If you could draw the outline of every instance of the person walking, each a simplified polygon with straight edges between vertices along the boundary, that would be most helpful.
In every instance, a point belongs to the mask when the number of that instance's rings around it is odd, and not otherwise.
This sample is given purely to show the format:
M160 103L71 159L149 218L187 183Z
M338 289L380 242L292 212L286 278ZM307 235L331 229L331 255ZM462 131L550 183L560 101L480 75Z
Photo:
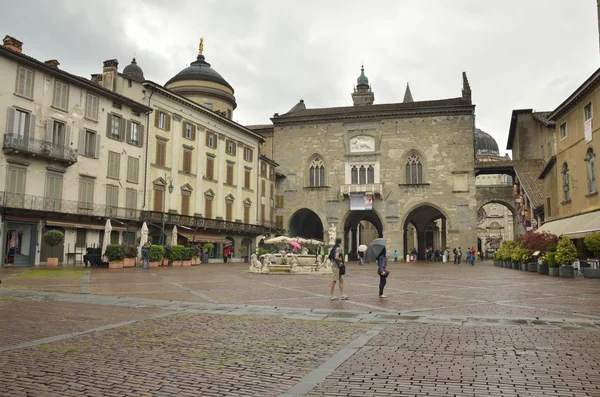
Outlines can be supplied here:
M455 248L453 250L453 257L454 265L457 265L458 263L458 251L455 246Z
M341 246L342 239L338 236L335 241L335 244L332 248L329 255L329 259L331 260L331 267L333 272L333 276L330 287L330 300L334 300L337 299L334 293L336 282L339 281L340 297L341 300L346 300L349 298L344 294L343 281L343 275L345 274L345 270L344 255Z
M460 246L459 245L457 252L457 265L460 265L462 256L462 250Z
M387 258L386 249L384 248L377 258L378 268L378 274L380 278L379 287L379 298L388 298L384 293L384 289L387 282L387 278L390 272L387 269Z
M466 255L467 264L471 264L472 257L471 254L471 249L469 248L468 247L466 251L467 257Z
M476 260L476 253L474 247L471 247L471 265L474 266L475 258Z
M142 269L145 270L149 270L149 249L148 245L144 245L141 250L142 264Z
M397 250L394 250L394 262L398 262L399 254Z

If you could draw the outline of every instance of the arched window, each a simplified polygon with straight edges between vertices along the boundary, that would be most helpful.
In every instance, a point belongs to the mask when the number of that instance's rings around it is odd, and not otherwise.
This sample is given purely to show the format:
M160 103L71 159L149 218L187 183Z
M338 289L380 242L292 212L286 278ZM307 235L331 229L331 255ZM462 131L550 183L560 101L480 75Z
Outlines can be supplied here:
M373 184L375 177L375 169L374 165L352 165L350 170L351 174L351 184Z
M563 187L563 191L564 195L563 198L565 202L570 200L570 195L569 174L569 169L567 163L564 163L562 169Z
M406 164L406 184L419 184L423 183L422 169L422 165L419 157L416 153L412 153L409 157Z
M595 163L595 155L593 149L589 148L586 153L587 169L588 185L588 189L589 193L597 192L596 180Z
M310 165L309 174L309 185L312 187L325 186L325 169L323 161L319 157L313 159Z

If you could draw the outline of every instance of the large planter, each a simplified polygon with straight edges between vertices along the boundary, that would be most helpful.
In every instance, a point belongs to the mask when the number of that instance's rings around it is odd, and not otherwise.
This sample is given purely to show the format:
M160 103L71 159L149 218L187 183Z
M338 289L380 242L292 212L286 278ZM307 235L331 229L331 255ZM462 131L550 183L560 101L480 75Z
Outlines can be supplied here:
M122 269L124 266L124 262L122 261L115 261L113 262L109 262L109 269Z
M180 266L187 267L192 265L192 260L185 260L181 261L182 265Z
M527 263L520 263L520 269L523 271L528 271L528 268Z
M182 262L184 261L172 261L171 264L171 266L176 267L181 267L183 266Z
M573 278L574 276L574 269L572 266L568 265L563 265L559 267L559 274L561 278Z
M583 267L583 275L585 278L596 279L600 279L600 268L598 268L594 269L585 267L584 269Z
M513 262L512 264L512 268L516 270L520 270L520 263L518 262Z
M537 270L538 274L547 274L549 273L549 269L548 265L544 263L540 264L538 262L537 266Z
M157 267L162 264L162 261L150 261L149 264L150 267Z
M47 266L58 266L58 258L56 257L54 258L47 258Z
M549 267L549 275L555 277L559 277L559 267Z
M134 267L135 265L135 258L124 258L123 263L123 267Z
M200 263L200 259L198 258L192 258L192 263L190 264L195 265L199 265Z
M531 262L527 264L529 273L530 272L537 272L537 263L533 262Z

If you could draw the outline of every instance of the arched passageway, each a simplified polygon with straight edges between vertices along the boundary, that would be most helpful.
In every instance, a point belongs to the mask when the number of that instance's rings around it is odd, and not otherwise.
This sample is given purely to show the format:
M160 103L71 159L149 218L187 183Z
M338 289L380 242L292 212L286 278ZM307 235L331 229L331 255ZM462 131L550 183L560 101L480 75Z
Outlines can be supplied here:
M447 237L446 233L447 227L447 220L445 215L437 208L431 205L425 204L415 208L409 212L405 219L404 226L404 251L407 255L416 250L418 260L426 260L425 249L428 248L434 251L438 250L442 251L447 248Z
M519 233L519 223L514 208L499 200L497 201L489 201L481 206L478 210L478 234L477 239L481 241L480 251L488 258L493 257L493 253L498 249L502 241L512 241Z
M313 238L322 241L324 236L323 224L322 224L321 220L317 214L311 210L304 208L295 212L290 219L289 226L289 237L296 237Z
M378 215L373 210L355 210L349 212L344 223L344 246L349 260L357 260L357 250L359 245L363 244L368 245L374 238L383 237L383 225Z

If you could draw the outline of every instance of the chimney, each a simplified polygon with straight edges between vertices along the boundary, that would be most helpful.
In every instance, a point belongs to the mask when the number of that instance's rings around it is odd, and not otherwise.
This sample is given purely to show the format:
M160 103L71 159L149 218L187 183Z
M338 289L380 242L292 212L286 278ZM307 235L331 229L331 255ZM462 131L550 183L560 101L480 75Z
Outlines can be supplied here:
M60 64L56 59L53 59L45 61L45 64L51 67L58 69L58 67Z
M23 43L20 41L11 36L7 35L4 37L3 42L4 47L13 51L20 53L22 53L22 47Z
M94 84L95 83L99 85L102 85L102 79L103 75L101 74L92 74L91 76L91 80Z
M117 78L118 62L116 59L112 59L104 61L103 66L103 72L102 85L103 87L112 91L115 91L115 87Z
M462 99L468 101L470 104L472 99L470 84L467 78L466 71L462 73L463 80Z

